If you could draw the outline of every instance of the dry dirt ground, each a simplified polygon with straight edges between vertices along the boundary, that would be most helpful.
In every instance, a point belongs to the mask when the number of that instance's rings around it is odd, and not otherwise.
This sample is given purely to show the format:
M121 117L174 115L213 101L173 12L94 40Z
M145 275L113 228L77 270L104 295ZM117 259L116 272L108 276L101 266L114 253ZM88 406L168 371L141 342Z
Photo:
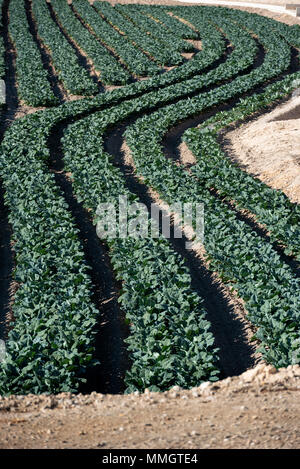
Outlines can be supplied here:
M141 395L117 396L96 394L86 395L61 394L56 396L15 396L8 398L0 397L0 449L35 448L156 448L163 449L184 448L188 449L215 448L300 448L300 366L277 371L262 364L238 377L230 378L214 384L204 383L198 388L188 391L184 391L176 388L166 393L145 393ZM284 190L291 199L299 202L299 153L300 119L298 98L249 124L228 134L232 156L250 172L272 186ZM263 10L254 10L259 13L291 24L300 23L300 19ZM174 1L142 1L133 0L128 3L184 4ZM273 0L269 3L282 4L282 0Z
M266 184L285 193L293 203L300 203L300 92L294 96L287 102L281 104L272 111L252 120L248 124L243 124L236 129L225 133L222 141L229 157L247 172L258 178ZM183 141L179 147L182 164L195 165L195 157Z
M275 108L275 110L231 132L227 133L226 137L229 153L236 162L248 172L259 178L268 185L281 190L294 202L300 203L300 96L292 98L289 102Z
M238 377L226 379L217 383L206 383L187 392L176 387L165 393L145 393L141 395L115 396L94 393L89 396L65 394L54 396L36 396L0 398L0 448L31 448L132 449L196 449L219 448L225 449L252 448L300 448L300 407L299 403L300 391L300 366L291 366L287 369L277 371L271 367L262 364Z

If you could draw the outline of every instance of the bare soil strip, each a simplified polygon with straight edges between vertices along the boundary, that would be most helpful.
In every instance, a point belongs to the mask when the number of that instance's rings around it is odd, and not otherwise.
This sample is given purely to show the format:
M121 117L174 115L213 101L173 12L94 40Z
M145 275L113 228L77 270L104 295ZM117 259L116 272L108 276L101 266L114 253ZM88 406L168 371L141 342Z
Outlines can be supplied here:
M0 448L45 448L130 449L145 448L168 449L183 449L276 448L300 448L299 422L300 416L299 400L300 390L300 366L294 366L277 371L269 366L258 365L255 369L249 371L238 377L231 378L212 384L205 383L189 391L175 388L163 393L146 393L138 395L114 396L94 393L88 396L65 393L54 396L13 396L6 398L0 398Z
M254 116L254 118L246 122L243 126L230 128L224 134L221 141L230 158L242 168L271 187L282 190L292 202L300 204L300 97L294 94L290 100L282 102L278 107L270 109L270 112L260 115Z

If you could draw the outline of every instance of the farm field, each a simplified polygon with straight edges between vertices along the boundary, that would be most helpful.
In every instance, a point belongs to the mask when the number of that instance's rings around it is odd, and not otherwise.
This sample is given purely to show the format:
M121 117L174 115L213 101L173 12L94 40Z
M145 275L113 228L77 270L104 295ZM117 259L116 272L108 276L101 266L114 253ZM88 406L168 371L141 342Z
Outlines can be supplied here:
M1 103L0 199L0 409L9 414L26 395L58 394L71 399L89 399L90 393L125 403L139 394L162 400L185 389L185 399L202 397L206 385L214 391L203 396L209 400L227 382L234 387L251 370L266 370L267 390L299 390L300 338L300 267L299 146L287 140L299 131L300 47L300 24L268 13L261 15L247 9L189 5L177 2L116 2L77 0L0 0L0 77L6 85L6 103ZM136 210L127 212L127 226L155 232L155 236L128 236L120 226L107 238L99 228L101 204L109 204L110 212L121 218L120 200L146 211L141 223L136 221ZM182 228L179 203L204 208L204 239L189 246L198 227L194 217ZM151 217L153 204L165 212L158 228ZM263 381L255 381L252 388L253 407ZM289 126L280 144L280 133L284 112ZM258 135L265 124L276 143ZM166 237L162 224L171 213L171 231ZM285 146L290 144L291 159L284 161ZM16 447L8 438L0 447ZM183 447L193 447L196 441L187 439ZM171 448L180 442L170 434ZM294 407L294 396L283 395ZM282 447L290 447L286 439L279 439ZM242 407L245 387L240 388ZM248 141L247 156L242 154Z

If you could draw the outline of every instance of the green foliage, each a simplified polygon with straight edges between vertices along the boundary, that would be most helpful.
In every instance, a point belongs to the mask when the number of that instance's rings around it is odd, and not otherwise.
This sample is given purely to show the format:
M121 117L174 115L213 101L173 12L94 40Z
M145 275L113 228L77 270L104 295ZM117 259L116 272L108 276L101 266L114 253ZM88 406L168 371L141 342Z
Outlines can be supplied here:
M145 30L139 28L138 25L128 19L125 10L120 10L111 6L108 2L100 2L96 1L93 5L99 13L103 15L107 21L117 28L120 32L124 33L127 38L136 45L144 52L148 53L159 65L177 65L183 63L183 57L177 52L165 44L151 36L149 36ZM122 13L126 14L124 17Z
M212 267L245 301L249 318L257 328L263 356L277 367L300 362L299 321L299 281L269 243L257 235L221 200L213 197L209 189L216 184L224 197L234 197L237 204L250 210L270 229L273 237L286 243L293 252L298 252L298 207L288 202L280 192L270 190L226 162L215 141L216 132L204 129L205 125L214 124L216 130L234 120L241 119L290 92L299 73L292 74L265 89L262 93L243 99L232 112L218 114L197 130L187 132L186 139L200 155L192 176L169 160L162 153L161 142L168 129L182 121L251 91L286 72L290 64L291 44L298 45L299 29L280 26L267 18L217 7L179 7L169 10L192 23L200 34L203 49L188 62L168 72L89 99L72 102L28 116L14 123L6 132L0 155L0 173L6 193L5 202L9 209L16 253L15 279L19 285L13 306L14 322L7 341L7 359L0 367L0 394L14 393L76 391L93 362L94 334L97 312L91 304L91 283L74 221L47 165L49 154L47 139L53 126L71 118L78 121L68 126L63 141L65 163L74 180L73 189L77 197L94 216L99 202L117 202L120 194L127 195L130 201L137 199L126 187L122 175L104 149L104 137L109 128L135 116L146 114L127 129L126 136L139 175L167 202L204 202L206 219L205 248ZM119 301L132 331L127 341L132 365L126 376L128 392L138 389L166 389L175 384L190 388L208 379L213 381L218 378L217 352L202 300L191 288L191 278L182 258L172 250L167 240L161 237L155 239L118 238L107 241L113 268L122 285ZM137 12L135 18L143 18L143 24L157 15L159 29L165 33L157 41L136 26L106 2L96 2L95 7L108 21L124 32L131 44L136 33L136 45L143 51L152 51L158 63L168 63L173 52L162 45L173 29L165 8L138 7L121 9L126 16L129 10ZM91 81L82 75L73 50L51 18L44 2L34 0L34 11L41 37L52 53L53 62L65 84L72 81L77 91L89 94ZM251 70L257 53L257 44L253 37L258 37L266 53L263 65ZM224 36L233 46L226 60L212 71L205 70L223 56L226 48ZM183 27L177 35L184 38Z
M217 351L214 346L214 341L201 299L192 291L190 275L180 256L174 253L167 240L161 237L157 239L142 239L129 237L124 239L108 239L111 262L118 279L122 281L122 289L119 299L120 304L130 325L130 335L127 340L132 366L126 375L127 391L150 389L162 390L167 389L176 384L185 387L193 387L206 380L215 380L218 374L217 363ZM64 157L67 169L73 174L75 195L95 216L96 208L100 202L110 202L118 206L119 195L126 195L131 203L137 198L126 189L122 173L112 165L112 157L103 151L103 135L108 126L120 118L120 107L109 110L97 113L69 126L63 139Z
M162 152L160 142L167 130L180 121L228 99L237 93L251 89L254 85L272 75L271 57L275 58L269 46L270 54L261 67L244 77L238 78L229 84L188 101L183 100L137 120L126 132L126 138L133 155L138 174L142 175L145 182L156 190L162 199L172 205L177 199L183 202L205 203L205 224L206 228L205 247L211 268L217 271L223 279L233 286L244 300L249 314L247 318L260 328L257 335L262 343L261 350L265 359L278 367L300 362L299 335L299 282L290 269L280 258L269 243L258 236L243 222L238 220L234 212L220 200L212 196L207 186L196 181L181 168L166 160ZM282 81L282 90L286 92L288 84L292 90L291 81L299 76L299 72ZM282 46L283 55L281 65L285 67L284 50ZM269 66L264 70L266 62ZM277 199L281 198L280 192Z
M179 54L174 54L174 60L176 60L176 55L178 55L178 61L174 62L174 64L182 63L182 57L180 57L180 52L190 52L194 50L193 45L188 42L183 40L169 29L162 23L156 21L148 15L144 14L144 10L135 5L127 5L117 5L116 7L125 17L130 19L137 27L158 41L158 44L161 44L165 47L171 48Z
M95 68L100 74L100 79L104 84L123 85L129 82L130 78L130 75L112 55L81 23L76 17L67 3L60 0L53 0L51 3L62 26L67 33L92 61ZM89 11L89 6L85 1L85 10Z
M44 0L33 0L32 4L33 14L37 24L38 34L47 48L51 56L54 67L59 77L63 83L67 91L76 95L91 95L97 93L97 86L84 68L80 66L76 53L71 45L62 33L60 29L52 19L47 4Z
M3 37L1 35L0 40L0 78L4 78L5 74L5 59L4 61L5 53L5 49ZM2 33L3 29L2 12L4 0L0 0L0 30Z
M45 144L41 145L41 140L44 136L38 115L34 115L29 119L18 120L7 132L1 147L0 164L1 175L6 191L5 202L10 210L10 221L15 242L16 264L14 279L19 285L15 295L13 308L14 322L6 343L8 358L1 366L0 377L0 394L15 394L69 391L75 391L83 379L86 367L92 363L94 331L97 313L92 305L90 295L91 284L80 243L77 236L78 231L68 210L64 199L56 186L53 174L49 174L46 162L48 151Z
M28 26L24 2L17 0L11 0L9 7L9 24L8 31L16 49L16 70L19 98L29 105L34 107L58 104L58 100L54 95L51 89L50 83L47 78L47 72L43 66L39 50L33 39Z
M170 7L166 7L164 10L161 6L149 5L136 5L139 9L141 11L157 21L164 26L176 36L178 36L184 39L198 39L199 37L196 31L189 26L185 23L173 16L169 14Z
M265 92L242 100L231 111L218 113L213 117L209 119L198 129L189 129L184 135L184 139L190 149L196 157L198 163L192 168L192 172L207 188L214 187L220 195L234 201L237 207L241 209L246 209L256 216L257 221L265 226L272 240L285 244L287 254L295 254L300 261L300 207L288 199L283 192L271 188L241 169L226 156L217 141L219 130L237 120L241 122L255 112L263 109L270 103L283 96L286 91L281 81L268 87ZM286 85L290 84L291 80L287 78Z
M113 50L117 56L121 59L128 69L136 76L151 76L156 74L160 71L159 67L136 47L128 41L128 39L123 36L108 24L92 7L88 8L85 0L77 0L72 3L74 7L81 17L89 26L100 40Z

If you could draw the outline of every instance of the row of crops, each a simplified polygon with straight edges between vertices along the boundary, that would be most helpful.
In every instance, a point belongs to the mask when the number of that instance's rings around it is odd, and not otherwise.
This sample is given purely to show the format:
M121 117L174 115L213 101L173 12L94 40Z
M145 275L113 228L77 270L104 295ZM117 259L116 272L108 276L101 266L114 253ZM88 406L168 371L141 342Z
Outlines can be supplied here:
M11 0L9 8L10 16L9 29L9 33L14 46L17 51L16 64L17 71L18 89L19 98L31 106L45 106L59 104L53 93L47 77L47 72L43 66L39 49L30 32L26 14L25 3L21 3L17 0Z
M100 82L104 85L124 85L133 81L140 77L148 77L164 72L163 65L179 65L186 61L180 53L186 51L198 52L191 43L181 37L198 38L199 34L181 22L166 14L166 18L177 26L174 34L166 24L150 18L145 14L135 12L136 16L141 16L142 20L138 24L129 16L126 8L119 11L106 2L96 2L92 8L85 0L75 0L71 6L66 2L54 1L50 4L43 0L17 2L13 0L9 3L9 34L16 51L16 64L19 98L31 107L57 105L57 98L53 95L46 71L43 66L37 41L31 34L27 19L31 17L37 29L37 38L48 53L59 80L67 93L74 95L88 96L95 95L98 91L97 85L84 66L81 56L83 55L94 68ZM148 22L148 27L155 28L155 37L149 34L144 21ZM177 50L173 51L175 44L177 44Z
M1 35L0 42L0 78L2 78L3 79L5 75L5 59L4 61L5 53L5 49L4 40L2 36ZM1 17L0 22L0 29L3 34L3 29L4 27L3 22ZM2 11L4 0L1 0L0 3L0 11Z
M229 160L218 142L219 130L265 109L293 91L300 76L297 53L300 43L300 29L258 15L217 7L168 7L128 5L111 6L108 2L95 2L93 7L82 0L75 0L71 7L65 2L53 0L50 7L42 0L24 1L24 8L13 9L15 0L11 0L9 31L16 50L16 72L20 99L32 105L52 105L49 109L39 111L13 123L5 133L0 152L0 174L5 190L5 203L9 210L16 256L14 278L18 285L13 304L14 322L6 341L7 357L0 367L0 394L78 391L94 363L98 311L92 300L93 285L75 221L49 167L51 133L59 126L64 129L62 144L64 171L72 174L73 194L96 222L99 202L111 202L117 207L120 195L126 196L130 202L140 202L139 195L129 189L123 174L105 147L106 136L111 129L129 121L125 134L137 175L167 203L205 203L205 254L211 269L243 299L260 344L260 350L266 361L278 367L300 362L299 313L300 296L299 279L292 268L278 252L279 245L294 262L300 261L300 209L281 192L272 189L243 171ZM130 362L125 378L127 392L146 389L163 390L175 385L194 387L207 380L216 381L220 375L222 358L216 345L209 313L204 306L204 300L193 289L191 276L184 259L162 235L156 239L116 238L105 240L114 273L122 286L118 300L131 328L126 341ZM181 122L214 109L214 114L197 128L187 130L183 138L197 160L191 171L164 156L162 142L168 131ZM39 39L47 49L58 77L69 93L95 96L57 105L27 21L28 15L33 15ZM89 57L103 82L125 85L112 91L100 93L90 74L78 61L76 46ZM268 238L260 236L238 213L246 210L269 234ZM188 61L180 52L194 50L188 40L201 38L202 46ZM25 52L37 66L26 74ZM230 110L218 113L218 106L229 103ZM162 69L166 65L177 65L170 72ZM43 89L39 103L37 82ZM138 76L148 76L147 80L137 81Z
M100 41L103 41L107 47L115 53L129 71L135 76L151 76L157 74L160 70L156 63L150 60L150 58L131 43L126 38L113 28L101 17L97 11L91 8L86 9L86 2L83 0L78 0L73 3L75 10ZM126 82L129 81L128 76Z

